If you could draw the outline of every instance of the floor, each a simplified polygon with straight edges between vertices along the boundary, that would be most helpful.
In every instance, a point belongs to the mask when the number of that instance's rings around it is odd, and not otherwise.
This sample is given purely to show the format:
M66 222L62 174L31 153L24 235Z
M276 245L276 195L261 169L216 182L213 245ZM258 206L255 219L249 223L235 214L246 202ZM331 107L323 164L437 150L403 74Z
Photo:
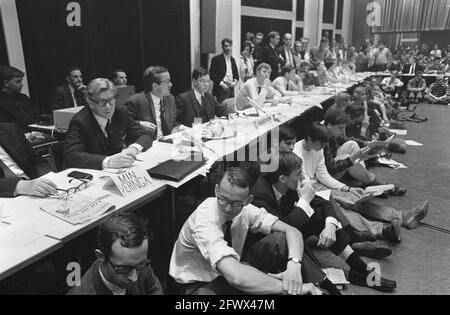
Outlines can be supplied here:
M408 193L405 197L389 198L384 202L388 205L403 210L408 210L425 200L430 200L430 212L423 222L450 231L450 106L420 104L416 111L419 116L428 117L428 122L421 123L407 122L408 135L403 137L406 140L414 140L423 144L423 147L408 147L408 152L404 155L394 154L393 159L406 165L408 169L393 170L386 168L373 169L376 174L408 188ZM398 288L394 294L403 295L427 295L450 294L450 234L419 225L418 230L410 231L403 229L403 240L401 244L392 246L381 241L376 243L391 248L394 252L392 256L383 261L377 261L381 266L382 276L398 281ZM321 251L316 254L326 265L338 267L347 271L346 264L339 258L335 257L327 251ZM381 294L375 291L350 285L344 290L343 294L368 295Z

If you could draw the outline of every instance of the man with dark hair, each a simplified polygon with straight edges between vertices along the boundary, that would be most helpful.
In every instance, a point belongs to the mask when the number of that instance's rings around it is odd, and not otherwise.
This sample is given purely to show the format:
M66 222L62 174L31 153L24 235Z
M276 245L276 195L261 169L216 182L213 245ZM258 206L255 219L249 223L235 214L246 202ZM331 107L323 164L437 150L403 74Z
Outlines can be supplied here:
M211 62L210 70L211 78L214 81L213 94L217 99L221 103L225 100L234 97L234 90L239 80L239 72L236 61L232 56L232 52L233 40L226 38L222 40L222 47L223 53L214 57Z
M97 238L97 248L95 252L97 259L86 273L82 277L80 286L73 287L68 294L71 295L162 295L163 291L162 286L152 270L148 256L148 233L142 220L132 214L124 213L120 214L116 214L104 221L99 228Z
M277 49L278 45L280 41L280 34L277 32L270 32L267 37L269 41L267 45L263 47L262 52L262 62L270 65L271 69L271 73L270 80L272 81L276 79L281 71L281 67L284 61L280 57L280 55Z
M439 104L448 105L450 102L450 89L448 84L444 81L444 76L440 75L436 77L436 82L432 84L431 85L427 91L427 95L425 96L425 100L430 103L433 104Z
M367 202L355 203L355 196L362 196L363 190L359 188L353 188L337 180L331 176L327 168L323 149L329 141L330 136L327 127L316 123L309 126L306 139L296 144L294 151L303 161L304 171L305 177L309 179L317 182L316 189L325 190L323 189L332 190L332 196L344 207L355 211L368 218L397 224L398 236L398 243L401 240L399 228L401 225L409 229L415 229L422 220L426 217L429 207L428 201L408 212L404 212L372 202Z
M271 65L263 63L257 67L256 72L256 77L249 80L243 85L236 98L236 105L237 110L244 110L255 105L249 101L249 97L254 103L261 107L267 102L271 102L272 106L276 106L282 98L282 94L272 87L271 82L269 78L271 74Z
M425 72L427 74L435 74L441 75L445 74L445 64L444 66L441 62L441 58L439 57L435 57L433 63L430 64L426 67Z
M143 75L144 91L131 97L124 105L126 107L131 118L136 121L144 128L152 133L155 141L173 133L180 131L180 125L176 122L177 112L175 97L170 93L172 86L171 77L167 68L160 66L152 66L145 70Z
M346 127L350 120L346 113L337 109L327 111L325 118L325 125L329 132L330 136L328 143L324 147L325 162L327 169L332 176L340 180L344 180L348 178L351 180L355 180L360 183L365 187L370 186L389 185L374 174L368 171L364 162L373 157L370 153L373 150L381 150L387 147L387 144L383 142L368 142L357 139L348 139L346 135ZM388 193L394 196L400 196L406 194L407 190L394 184L395 188Z
M424 94L427 88L427 84L425 80L424 78L423 80L423 72L421 71L417 71L414 78L409 81L408 83L407 90L409 94L409 98L411 102L415 102L416 103L420 102L424 100Z
M262 60L262 45L261 47L264 38L264 34L262 33L257 33L255 37L254 44L253 57L256 67Z
M64 168L81 168L99 170L111 168L118 169L131 167L134 163L138 154L150 148L152 144L152 134L130 118L125 108L115 106L115 97L117 89L111 81L102 78L91 81L86 90L86 100L89 105L84 108L71 120L65 142L64 155Z
M299 95L303 90L303 83L300 77L296 75L295 67L292 65L284 66L279 77L273 81L272 86L281 93L281 95L286 97Z
M127 81L128 83L126 72L122 69L116 69L113 73L113 83L118 87L123 86L127 86Z
M184 126L191 127L194 121L194 118L201 118L202 123L206 123L215 118L213 117L228 117L229 114L235 111L223 104L220 104L209 91L211 84L210 74L204 68L198 68L193 71L192 77L193 89L181 94L176 98L177 108L177 122Z
M350 282L356 285L371 287L377 290L390 292L396 288L396 282L379 277L380 285L372 286L366 281L372 271L350 247L350 236L342 226L338 219L333 207L329 202L315 195L316 193L311 183L305 180L302 173L302 160L295 154L291 152L281 152L272 158L277 160L278 167L276 171L266 173L258 179L252 190L255 198L253 202L255 206L262 207L288 224L298 229L306 239L313 235L319 237L318 247L327 248L336 255L344 259L351 268L349 276Z
M333 58L332 53L329 48L329 43L328 39L324 38L320 41L320 44L318 48L315 48L311 49L310 54L310 63L312 64L313 68L314 69L318 69L317 68L321 62L323 62L327 65L333 64Z
M384 42L383 41L379 41L378 43L378 47L376 48L372 51L372 55L374 59L373 71L377 72L378 71L383 71L387 70L390 66L392 62L392 54L390 50L386 47Z
M55 184L45 179L37 179L41 176L51 171L45 160L35 153L32 149L28 140L24 137L23 133L16 125L9 123L0 123L0 197L14 197L20 195L31 195L43 197L57 193Z
M250 175L244 170L237 168L230 168L224 175L215 190L216 197L205 200L185 223L176 242L172 255L169 273L179 285L183 293L190 295L203 295L207 294L226 295L235 294L239 291L249 294L262 295L282 294L297 295L321 293L313 284L303 284L302 275L309 263L305 258L302 263L303 253L303 242L300 232L280 221L265 210L251 205L254 197L250 195L251 183ZM322 282L324 278L319 270L319 279L313 283Z
M36 116L37 112L27 95L21 93L23 86L23 79L25 75L22 71L16 68L8 66L0 66L0 122L6 122L15 124L24 131L28 131L28 125L36 123L37 119Z
M85 106L87 103L83 95L83 91L84 91L86 87L83 83L83 76L79 67L71 67L67 72L66 78L67 84L57 87L52 94L50 100L50 108L54 110L75 107Z

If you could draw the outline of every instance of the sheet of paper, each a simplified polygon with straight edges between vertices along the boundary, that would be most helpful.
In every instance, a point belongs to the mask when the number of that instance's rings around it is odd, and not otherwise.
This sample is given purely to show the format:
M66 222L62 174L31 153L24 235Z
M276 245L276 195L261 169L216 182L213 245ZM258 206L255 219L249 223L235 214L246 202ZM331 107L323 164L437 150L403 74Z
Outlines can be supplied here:
M405 143L409 146L422 146L424 145L420 143L413 140L406 140Z
M346 278L345 275L344 271L341 269L330 268L328 269L323 269L323 270L327 276L327 277L330 281L331 282L336 285L340 285L349 284L349 283Z
M407 132L409 131L405 130L389 129L390 132L395 134L398 135L406 136L409 133Z
M324 191L316 192L316 196L318 196L327 201L329 201L331 196L331 190L326 190Z

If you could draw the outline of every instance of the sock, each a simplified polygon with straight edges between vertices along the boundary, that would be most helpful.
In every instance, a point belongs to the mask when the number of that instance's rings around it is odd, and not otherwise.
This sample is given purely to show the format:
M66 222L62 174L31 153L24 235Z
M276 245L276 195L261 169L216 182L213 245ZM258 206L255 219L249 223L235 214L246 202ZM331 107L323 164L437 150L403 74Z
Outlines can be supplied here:
M346 261L347 263L351 268L352 269L359 272L364 273L368 272L367 268L367 264L355 253L353 253Z
M331 283L329 279L326 278L321 284L320 287L321 288L327 291L333 296L338 296L342 295L341 293L334 284Z

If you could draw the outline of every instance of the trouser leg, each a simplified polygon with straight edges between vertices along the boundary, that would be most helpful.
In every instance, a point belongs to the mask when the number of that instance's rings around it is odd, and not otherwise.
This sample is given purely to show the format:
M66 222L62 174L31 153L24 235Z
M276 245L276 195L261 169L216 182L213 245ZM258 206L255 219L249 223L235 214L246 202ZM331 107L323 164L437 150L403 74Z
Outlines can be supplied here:
M402 223L403 217L402 212L390 207L385 206L381 204L374 200L370 200L360 204L355 207L355 211L359 213L365 217L368 218L385 222L391 223L399 219Z

